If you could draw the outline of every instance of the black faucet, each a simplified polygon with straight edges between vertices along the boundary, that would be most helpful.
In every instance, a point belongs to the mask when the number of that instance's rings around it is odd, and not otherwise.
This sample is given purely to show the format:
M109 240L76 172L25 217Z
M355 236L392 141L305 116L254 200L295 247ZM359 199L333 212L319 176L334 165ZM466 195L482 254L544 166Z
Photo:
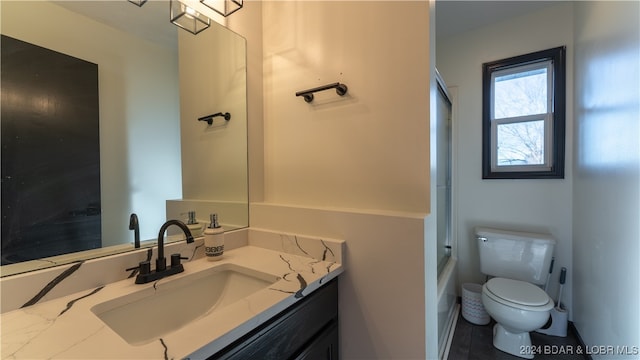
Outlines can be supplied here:
M158 237L158 253L156 261L156 271L164 271L166 268L166 260L164 257L164 234L168 227L172 225L176 225L181 228L185 235L187 243L193 243L194 239L190 231L186 225L182 221L178 220L169 220L161 226Z
M134 230L134 248L140 248L140 242L139 225L139 221L137 215L133 212L130 216L129 230Z
M158 239L158 247L156 263L156 269L151 271L150 261L146 261L140 262L139 267L140 273L137 275L135 283L140 284L146 283L160 279L164 277L176 274L184 271L184 267L180 262L181 259L185 259L178 253L171 255L170 267L167 269L166 260L164 256L164 234L169 226L174 225L179 226L186 236L186 242L191 243L195 241L189 229L182 221L176 220L169 220L160 227Z

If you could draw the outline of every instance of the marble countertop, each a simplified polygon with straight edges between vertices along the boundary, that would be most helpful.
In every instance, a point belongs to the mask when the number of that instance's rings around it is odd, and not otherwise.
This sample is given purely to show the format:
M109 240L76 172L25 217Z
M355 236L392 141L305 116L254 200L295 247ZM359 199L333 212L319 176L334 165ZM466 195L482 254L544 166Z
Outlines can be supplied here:
M285 248L275 250L253 244L226 251L221 261L211 262L204 258L184 263L185 272L146 284L136 285L133 278L120 281L1 314L1 359L169 359L202 358L215 353L293 304L343 272L341 253L336 257L324 241L313 250L320 254L314 257L298 245L297 241L291 245L296 251ZM137 291L202 270L224 264L234 264L276 276L280 279L272 285L228 306L204 315L181 328L149 342L139 345L131 345L98 318L91 310L94 305ZM179 306L189 306L189 299L185 298Z

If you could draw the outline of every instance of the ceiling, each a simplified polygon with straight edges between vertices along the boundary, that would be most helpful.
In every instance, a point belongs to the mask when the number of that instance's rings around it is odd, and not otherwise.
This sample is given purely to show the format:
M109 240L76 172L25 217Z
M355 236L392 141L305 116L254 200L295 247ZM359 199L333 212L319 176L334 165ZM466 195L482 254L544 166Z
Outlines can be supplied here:
M436 0L436 37L441 39L468 31L510 18L523 15L527 13L539 10L545 7L558 4L559 1L468 1L443 0Z
M52 0L58 5L80 14L84 15L104 24L114 27L166 47L177 49L177 27L169 22L169 0L148 0L141 8L125 0L87 0L81 1L59 0Z
M177 48L177 27L172 25L169 20L169 0L148 0L141 8L125 0L87 0L83 1L55 0L53 2L68 9L92 18L98 21L134 34L153 42L174 48ZM558 3L558 1L472 1L436 0L436 36L441 39L524 14Z

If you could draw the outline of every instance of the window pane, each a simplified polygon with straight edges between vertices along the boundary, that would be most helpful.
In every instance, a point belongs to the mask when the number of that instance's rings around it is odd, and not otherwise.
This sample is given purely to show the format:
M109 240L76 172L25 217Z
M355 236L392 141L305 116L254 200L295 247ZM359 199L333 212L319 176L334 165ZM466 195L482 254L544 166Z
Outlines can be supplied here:
M522 165L542 165L545 163L544 150L544 120L531 121L514 123L499 124L497 128L497 166Z
M540 114L547 112L547 67L544 68L518 72L509 72L508 74L496 76L494 83L494 119Z
M566 105L565 101L566 81L566 47L563 46L483 63L482 68L482 179L555 179L564 178L565 158L565 119Z

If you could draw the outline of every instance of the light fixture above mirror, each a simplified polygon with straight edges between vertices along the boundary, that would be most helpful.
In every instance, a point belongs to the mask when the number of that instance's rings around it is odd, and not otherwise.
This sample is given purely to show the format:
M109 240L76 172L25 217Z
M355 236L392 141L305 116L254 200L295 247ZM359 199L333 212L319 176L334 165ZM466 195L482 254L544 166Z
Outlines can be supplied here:
M243 0L200 0L201 3L215 11L221 15L226 17L235 12L243 7Z
M196 34L209 28L211 21L211 19L178 0L170 0L170 21L177 26L190 32Z
M243 0L170 0L170 20L173 24L194 34L197 34L209 28L212 19L224 25L223 19L226 17L239 10L243 7ZM128 0L129 2L141 7L148 1L146 0Z
M148 1L146 0L127 0L130 2L140 7L141 7Z

